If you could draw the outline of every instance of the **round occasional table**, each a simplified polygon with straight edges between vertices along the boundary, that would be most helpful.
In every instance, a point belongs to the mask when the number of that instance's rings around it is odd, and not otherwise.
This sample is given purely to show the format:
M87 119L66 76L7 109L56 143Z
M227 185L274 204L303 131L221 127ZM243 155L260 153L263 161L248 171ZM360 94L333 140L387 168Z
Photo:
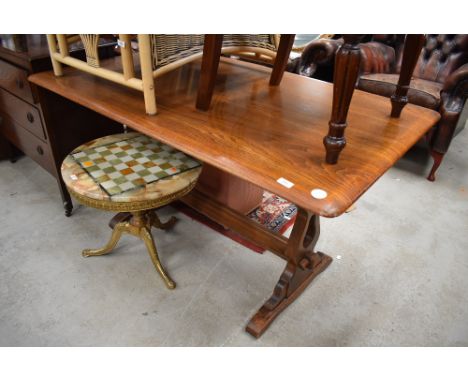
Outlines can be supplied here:
M113 230L110 240L104 247L97 249L85 249L82 253L84 257L108 254L114 249L123 233L127 233L141 238L144 242L154 265L169 289L175 288L176 284L162 266L150 228L170 229L176 221L175 216L163 224L158 217L155 209L163 206L184 196L193 189L202 170L201 163L180 151L139 133L113 135L97 139L80 146L66 157L61 168L62 176L71 195L84 205L99 209L119 212L111 223Z

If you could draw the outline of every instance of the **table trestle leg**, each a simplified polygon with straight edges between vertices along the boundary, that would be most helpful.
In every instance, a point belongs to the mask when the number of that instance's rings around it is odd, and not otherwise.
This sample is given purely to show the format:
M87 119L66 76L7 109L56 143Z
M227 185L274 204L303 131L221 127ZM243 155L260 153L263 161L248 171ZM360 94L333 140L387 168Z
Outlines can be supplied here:
M315 245L320 235L319 217L303 209L299 209L294 227L287 245L286 252L288 262L275 287L272 295L252 318L246 327L246 331L257 338L262 335L277 316L290 304L295 300L316 276L328 267L332 260L332 258L320 252L314 251Z

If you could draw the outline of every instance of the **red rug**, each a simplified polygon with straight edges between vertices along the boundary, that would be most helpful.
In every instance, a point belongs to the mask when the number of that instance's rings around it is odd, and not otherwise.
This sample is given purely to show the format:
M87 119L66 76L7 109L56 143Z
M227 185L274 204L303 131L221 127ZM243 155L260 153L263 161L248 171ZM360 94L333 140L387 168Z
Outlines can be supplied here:
M280 197L269 192L265 191L263 195L263 200L260 206L248 215L252 220L272 231L282 234L294 223L297 212L297 207L288 201Z
M281 234L285 233L294 223L297 213L297 206L278 196L265 191L263 196L263 200L260 206L247 216L259 224L272 231ZM233 231L227 229L184 204L180 202L171 204L177 209L193 219L207 226L233 240L258 253L262 253L266 250L245 239Z

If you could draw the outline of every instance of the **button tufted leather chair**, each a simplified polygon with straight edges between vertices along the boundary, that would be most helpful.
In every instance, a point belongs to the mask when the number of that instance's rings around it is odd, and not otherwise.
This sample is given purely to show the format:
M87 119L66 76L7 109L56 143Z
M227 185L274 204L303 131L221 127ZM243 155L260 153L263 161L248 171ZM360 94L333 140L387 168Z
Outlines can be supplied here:
M454 134L457 123L468 95L468 35L426 35L426 41L414 71L408 94L408 102L439 111L441 115L441 119L428 135L427 140L434 160L434 164L428 177L431 181L435 180L435 173L449 147ZM373 35L368 37L368 42L360 44L362 56L360 74L356 87L365 91L384 96L389 97L394 93L400 70L403 52L404 35ZM333 66L335 53L342 43L342 39L329 40L321 39L312 42L305 48L300 58L291 64L289 70L297 73L330 81Z

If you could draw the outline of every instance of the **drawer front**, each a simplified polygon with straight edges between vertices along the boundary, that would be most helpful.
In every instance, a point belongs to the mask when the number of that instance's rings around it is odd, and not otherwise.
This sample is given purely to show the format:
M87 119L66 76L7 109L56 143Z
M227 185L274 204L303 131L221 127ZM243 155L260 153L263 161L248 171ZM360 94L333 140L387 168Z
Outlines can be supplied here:
M53 157L48 144L38 138L6 115L2 114L0 110L0 114L3 119L0 127L0 131L5 137L26 154L54 176L55 176L55 167Z
M0 112L7 115L16 122L41 139L46 139L40 115L39 110L35 107L2 89L0 89Z
M31 89L30 85L27 79L28 75L27 71L23 69L18 68L4 61L0 61L0 87L5 89L21 98L31 103L35 103L35 101Z

